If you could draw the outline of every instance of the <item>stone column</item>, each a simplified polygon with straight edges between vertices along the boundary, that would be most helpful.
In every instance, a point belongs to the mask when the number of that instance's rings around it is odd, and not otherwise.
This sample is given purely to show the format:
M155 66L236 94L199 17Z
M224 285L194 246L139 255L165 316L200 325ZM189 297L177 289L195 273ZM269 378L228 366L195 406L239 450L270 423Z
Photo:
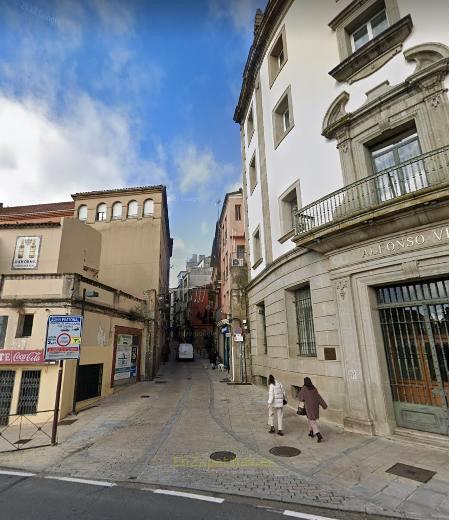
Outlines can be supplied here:
M349 430L366 434L374 434L373 423L370 416L363 372L357 327L355 316L355 309L350 277L346 277L335 280L337 295L337 307L339 319L339 331L346 392L345 400L346 404L345 408L344 427Z

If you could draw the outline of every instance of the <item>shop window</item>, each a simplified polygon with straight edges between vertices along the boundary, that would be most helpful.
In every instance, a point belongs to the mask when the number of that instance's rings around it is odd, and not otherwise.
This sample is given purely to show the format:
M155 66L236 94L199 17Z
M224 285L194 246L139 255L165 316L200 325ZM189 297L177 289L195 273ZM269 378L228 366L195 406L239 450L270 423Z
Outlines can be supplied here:
M86 221L87 219L88 213L88 209L86 205L80 205L78 209L78 219L82 221Z
M312 305L310 287L306 286L299 289L295 292L296 318L298 333L299 355L306 357L317 357Z
M249 177L250 193L252 193L257 185L257 178L256 161L255 154L254 154L249 164Z
M266 313L265 304L266 303L262 302L256 305L257 311L257 338L258 346L262 354L267 354L268 350L267 340L266 319Z
M120 202L115 202L112 207L112 219L114 220L118 220L122 219L122 210L123 212L122 203Z
M127 218L130 219L137 218L138 216L138 202L134 200L129 202L128 207Z
M247 119L246 125L247 143L248 147L252 139L252 137L254 133L254 121L253 110L251 106Z
M8 320L8 316L0 316L0 349L3 349L4 347L6 335Z
M286 41L285 26L281 30L281 31L269 53L268 65L269 75L269 79L270 87L272 86L275 80L287 61L287 54Z
M147 199L146 201L145 199L143 211L144 216L152 216L154 213L154 201L151 199Z
M78 373L78 382L76 400L77 402L101 396L103 369L103 364L90 364L88 365L80 365Z
M105 203L101 203L97 206L96 215L96 221L105 221L107 217L107 206Z
M281 142L294 126L291 91L291 87L288 87L278 102L273 110L272 118L273 120L274 147L277 148Z
M32 333L34 318L34 314L21 314L19 316L18 327L16 337L31 337Z
M19 398L17 412L20 415L35 415L37 412L41 375L41 370L24 370L22 373Z

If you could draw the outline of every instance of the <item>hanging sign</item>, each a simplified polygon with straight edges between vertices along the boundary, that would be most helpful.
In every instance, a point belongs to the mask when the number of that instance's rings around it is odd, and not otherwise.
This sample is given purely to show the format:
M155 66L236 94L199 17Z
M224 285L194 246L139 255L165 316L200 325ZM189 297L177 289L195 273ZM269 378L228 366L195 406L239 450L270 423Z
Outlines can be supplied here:
M16 243L12 265L12 269L36 269L38 265L39 255L40 252L41 236L20 236L16 238Z
M239 334L235 334L234 339L235 342L243 342L244 340L243 335Z
M55 361L67 359L79 359L80 353L81 339L83 318L80 316L60 316L52 315L48 317L47 336L45 346L45 360L50 361Z

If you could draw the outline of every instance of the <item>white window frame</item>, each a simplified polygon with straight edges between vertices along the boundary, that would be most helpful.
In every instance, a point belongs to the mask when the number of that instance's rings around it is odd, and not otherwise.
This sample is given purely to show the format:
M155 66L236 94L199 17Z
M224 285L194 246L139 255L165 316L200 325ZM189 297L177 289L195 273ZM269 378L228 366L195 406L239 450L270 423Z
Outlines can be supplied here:
M154 199L149 198L144 201L143 212L143 216L146 217L153 216L154 214ZM148 207L150 207L150 211L149 212Z
M84 222L87 220L88 216L88 209L87 205L83 204L78 207L78 218L79 220ZM81 211L85 212L85 218L82 218Z
M97 222L106 221L107 219L107 207L106 203L100 203L97 205L95 219ZM103 210L104 207L104 211L100 211L100 207ZM101 218L100 216L101 214Z
M368 42L375 38L374 37L371 23L373 19L380 15L383 12L387 21L387 27L391 26L390 25L387 13L385 8L383 8L370 18L370 19L359 26L355 30L351 32L350 37L352 51L355 52L361 48L356 49L355 46L354 34L360 30L364 27L367 27L368 37Z
M112 220L121 220L123 216L123 205L119 200L112 205L112 209L111 216ZM120 213L118 214L116 214L116 208L117 208L120 207Z
M139 210L138 201L134 200L132 200L128 202L127 209L127 219L137 219L138 217ZM136 205L137 207L136 212L134 213L130 213L131 204L132 206Z

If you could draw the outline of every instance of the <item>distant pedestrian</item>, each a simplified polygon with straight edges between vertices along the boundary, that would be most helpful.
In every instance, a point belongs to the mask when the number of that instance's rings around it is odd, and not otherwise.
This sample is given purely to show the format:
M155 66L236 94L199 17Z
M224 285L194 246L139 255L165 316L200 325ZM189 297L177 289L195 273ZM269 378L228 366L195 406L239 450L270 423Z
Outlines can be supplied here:
M283 408L286 403L287 405L286 395L283 387L281 383L275 380L274 375L269 375L268 382L269 397L268 398L268 424L270 428L269 433L275 433L274 420L274 416L276 413L277 421L278 435L283 436Z
M209 355L209 359L211 366L212 369L214 369L216 368L217 358L217 354L214 349L213 351L211 351Z
M309 435L312 439L316 434L317 442L321 442L323 439L322 435L319 430L318 424L317 422L319 418L319 405L324 409L327 409L327 404L320 395L309 377L304 377L304 385L301 389L298 396L299 401L305 402L305 409L309 426Z

